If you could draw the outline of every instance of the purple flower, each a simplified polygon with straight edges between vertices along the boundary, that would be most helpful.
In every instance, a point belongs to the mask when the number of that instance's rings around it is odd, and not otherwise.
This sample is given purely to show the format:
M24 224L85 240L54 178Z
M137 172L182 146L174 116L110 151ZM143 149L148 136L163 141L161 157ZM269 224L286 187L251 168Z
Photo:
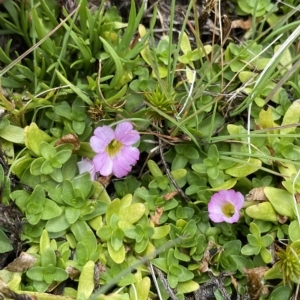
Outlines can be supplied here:
M224 221L228 223L234 223L238 221L240 216L240 210L243 206L244 202L244 196L239 192L237 192L231 189L232 190L222 190L212 196L210 201L208 205L209 218L214 222L218 223Z
M82 174L86 172L89 172L91 177L91 180L94 181L96 180L96 173L94 165L92 161L92 160L82 157L82 160L78 162L77 163L78 168L79 170L79 174Z
M93 161L95 167L95 171L100 173L101 175L106 176L112 174L119 178L127 175L131 170L133 165L135 165L140 155L138 148L131 146L140 140L140 134L135 130L130 122L122 122L116 126L115 130L108 126L102 126L95 129L94 136L91 137L90 142L92 148L97 154L94 156Z

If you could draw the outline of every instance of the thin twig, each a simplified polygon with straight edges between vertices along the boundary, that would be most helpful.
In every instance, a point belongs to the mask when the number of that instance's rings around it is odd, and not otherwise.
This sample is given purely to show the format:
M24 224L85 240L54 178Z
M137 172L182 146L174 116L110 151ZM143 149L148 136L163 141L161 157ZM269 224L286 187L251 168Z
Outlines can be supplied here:
M155 274L152 263L149 260L148 266L149 264L149 269L154 283L157 291L158 298L161 300L163 299L161 294L160 289L158 285L158 284Z
M164 158L163 149L162 143L160 138L158 138L159 144L159 149L161 158L166 172L169 178L173 184L180 194L181 194L182 198L186 200L186 202L190 202L190 200L189 198L179 186L175 180Z
M175 292L170 286L166 278L165 277L164 273L159 269L157 267L153 266L155 271L157 275L160 279L164 287L169 294L171 300L178 300L178 299L175 294Z

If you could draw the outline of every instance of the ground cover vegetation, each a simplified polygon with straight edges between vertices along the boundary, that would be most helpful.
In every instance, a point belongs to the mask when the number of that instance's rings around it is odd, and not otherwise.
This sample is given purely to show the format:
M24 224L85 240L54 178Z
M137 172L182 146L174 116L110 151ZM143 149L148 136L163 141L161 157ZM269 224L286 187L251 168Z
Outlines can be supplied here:
M0 238L0 299L105 299L109 300L186 299L297 299L300 280L300 141L299 137L300 101L300 6L297 0L144 1L2 0L0 4Z

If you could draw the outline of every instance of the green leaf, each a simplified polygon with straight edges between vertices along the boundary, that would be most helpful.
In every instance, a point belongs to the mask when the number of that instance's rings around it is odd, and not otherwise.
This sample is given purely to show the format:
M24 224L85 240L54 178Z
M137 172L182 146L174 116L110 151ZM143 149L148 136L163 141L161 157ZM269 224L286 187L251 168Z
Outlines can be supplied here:
M29 269L26 273L26 274L30 279L38 281L43 281L44 275L44 269L46 268L42 267L36 266L38 267L33 267Z
M255 236L257 240L261 237L261 233L259 228L258 225L253 222L251 222L250 225L250 231L253 235L254 236Z
M166 236L167 236L167 235L170 231L170 226L168 225L163 225L165 226L154 227L154 233L151 237L151 239L160 239Z
M43 141L46 142L51 142L52 138L42 130L39 129L37 125L34 122L30 124L30 126L25 127L24 131L25 135L25 143L26 147L30 150L37 156L41 156L41 150L40 146Z
M170 273L167 274L167 279L169 283L171 288L176 288L176 287L178 283L178 276L176 275L174 275Z
M136 223L145 213L146 209L145 205L141 203L134 203L128 207L124 208L119 211L119 216L121 220L126 221L132 224Z
M188 158L186 156L176 153L174 160L172 162L172 170L182 169L183 168L187 165L188 161Z
M87 230L90 230L90 228L85 221L81 220L78 220L78 221L73 224L72 224L70 228L72 232L78 241L82 240L82 239L84 235Z
M0 137L4 139L13 143L20 144L24 144L25 142L24 133L24 129L20 127L8 124L5 128L1 129L0 130Z
M54 107L54 109L55 113L69 120L72 120L71 115L72 110L71 109L70 105L65 101L64 101L59 105Z
M153 177L156 178L163 176L163 174L158 165L152 160L148 160L147 164L150 171Z
M130 288L130 296L132 300L135 299L135 296L137 293L138 300L145 300L149 299L149 294L151 285L151 281L149 277L145 277L140 281L139 281L134 284L135 288L135 292L132 286ZM135 293L136 290L136 294Z
M188 146L185 152L183 153L187 158L192 159L198 159L199 157L199 153L197 149L191 146Z
M300 147L292 144L287 144L282 147L281 151L280 151L282 155L286 158L290 160L294 160L296 161L300 160Z
M113 78L110 84L110 88L113 89L118 84L121 79L123 75L123 69L121 61L117 54L109 43L104 39L100 36L99 38L103 44L105 51L110 54L111 59L114 61L115 65L114 77Z
M37 213L33 214L26 212L26 217L28 221L28 223L32 225L36 225L40 220L40 214ZM31 204L32 207L35 204Z
M272 236L268 234L263 236L262 236L260 240L261 246L266 248L270 246L273 242L274 240L273 236Z
M279 300L277 299L284 300L289 300L292 294L293 290L293 288L291 286L287 285L283 286L280 286L275 288L272 292L268 299L271 300Z
M179 169L171 171L171 173L175 181L177 182L184 178L186 176L187 172L187 170L185 169Z
M289 217L293 219L295 218L294 207L294 200L292 194L284 190L276 188L271 187L267 187L263 189L266 196L278 214Z
M75 177L72 181L73 186L76 193L76 195L78 195L78 191L80 192L79 195L80 195L84 198L87 198L91 191L93 184L90 178L90 174L89 173L85 173ZM103 193L105 196L104 192L103 190Z
M168 273L168 269L167 265L166 258L156 258L152 260L151 263L163 271L164 273Z
M30 172L32 175L37 176L41 175L41 170L43 163L44 165L45 159L42 157L36 159L31 163L30 168Z
M288 109L285 114L281 125L284 127L287 125L294 124L298 123L300 119L300 101L296 99ZM297 127L287 127L289 128L284 128L280 129L280 134L286 134L295 132L296 128Z
M190 281L183 282L179 282L176 288L177 290L177 292L185 294L186 293L191 293L199 289L199 284L196 282L192 280L188 280Z
M2 229L0 229L0 253L2 253L9 252L13 250L13 246L11 244L10 240L6 235Z
M81 91L78 87L74 85L69 81L56 69L55 72L57 73L58 77L62 83L68 85L83 101L90 106L93 106L94 104L86 94Z
M227 190L232 188L233 187L234 187L238 180L238 178L232 178L224 182L218 186L210 189L208 189L206 190L214 191Z
M55 218L48 220L45 227L46 228L48 232L60 232L65 230L70 227L70 225L66 218L65 214L63 212L63 214Z
M80 216L80 209L71 207L69 206L67 206L65 210L65 215L67 220L69 224L73 224L77 221Z
M219 161L219 153L216 145L214 144L212 144L208 149L207 153L207 157L211 159L216 163Z
M272 260L272 256L270 252L265 248L261 248L260 254L263 260L266 264L270 263Z
M283 277L282 269L282 265L281 262L278 262L274 264L271 269L270 269L264 274L264 278L267 280L274 279L282 279Z
M56 269L55 267L55 273L53 275L53 281L61 282L67 280L69 276L69 275L66 271L62 269L57 267Z
M117 251L123 246L123 242L124 234L123 230L119 228L117 228L113 230L111 236L111 244L114 250Z
M116 199L112 201L109 205L106 212L106 221L108 225L110 222L111 216L115 214L119 214L120 206L121 208L121 203L120 199Z
M56 151L53 146L52 146L49 144L45 142L42 142L40 146L41 155L47 160L51 159L56 153Z
M72 126L75 132L79 135L81 135L83 133L86 126L86 125L85 121L82 121L72 120Z
M267 202L263 202L261 203L252 205L248 207L247 207L245 211L247 215L251 217L251 218L264 220L266 221L277 222L276 212L273 207L271 203Z
M37 35L40 40L44 38L48 33L45 26L40 18L39 17L36 8L32 8L32 19ZM53 40L49 38L48 38L41 44L41 48L45 51L51 55L54 55L56 52L56 48Z
M169 270L168 270L170 274L174 275L179 276L182 272L181 268L177 265L171 265L170 267L169 265Z
M219 175L219 168L217 167L207 167L207 174L210 178L215 179L217 179Z
M63 181L62 170L58 168L55 168L52 173L49 174L50 177L55 181L61 183Z
M87 248L89 253L91 253L96 252L97 248L97 241L95 236L92 230L87 230L89 231L86 231L81 241Z
M253 264L252 260L248 259L243 256L239 255L233 255L229 257L236 263L237 267L238 270L242 273L243 273L245 268L248 269L254 268L254 264Z
M247 239L250 245L255 247L260 245L259 243L259 239L254 236L255 235L249 234L247 235Z
M291 240L291 241L295 242L294 241L300 240L300 228L298 220L295 220L291 222L288 228L288 235Z
M251 174L259 170L262 164L261 160L260 160L253 158L248 159L250 160L245 160L245 162L243 163L238 163L234 166L225 170L225 173L233 177L246 177Z
M50 246L50 240L49 235L47 231L47 230L44 229L40 238L40 254L43 255L47 248L48 249Z
M12 192L10 196L12 200L14 200L21 211L22 212L24 212L26 208L26 206L28 202L29 197L30 197L29 193L26 192L21 190L17 190L13 192Z
M84 265L87 261L89 258L90 254L87 248L82 242L78 242L76 246L75 255L76 253L76 260L77 260L79 264Z
M53 248L49 247L44 252L41 259L41 265L45 267L51 265L55 266L56 264L56 256Z
M51 167L50 161L46 160L47 161L44 161L40 169L41 173L42 174L46 174L44 175L51 174L54 170L52 166Z
M94 281L94 273L95 263L92 261L88 261L84 266L80 275L79 280L77 292L77 299L88 299L91 295L93 291L95 286Z
M111 227L107 226L104 226L100 228L97 232L97 237L98 235L100 239L105 242L109 240L110 240L112 232L112 231Z
M55 156L55 158L59 163L61 165L57 167L60 167L71 157L72 154L72 151L70 150L61 150L63 151L59 151Z
M44 220L48 220L59 216L62 214L62 210L54 201L47 199L46 200L44 203L44 207L43 211L41 215L41 219Z
M192 167L193 170L201 174L206 174L207 168L207 167L204 163L200 163L198 164L193 164Z
M252 246L248 244L246 244L246 245L242 247L241 252L243 254L248 256L255 255L259 254L260 250L262 249L259 247Z
M126 254L124 245L122 244L121 248L119 250L115 251L110 241L107 242L108 252L112 260L118 264L121 264L125 259Z

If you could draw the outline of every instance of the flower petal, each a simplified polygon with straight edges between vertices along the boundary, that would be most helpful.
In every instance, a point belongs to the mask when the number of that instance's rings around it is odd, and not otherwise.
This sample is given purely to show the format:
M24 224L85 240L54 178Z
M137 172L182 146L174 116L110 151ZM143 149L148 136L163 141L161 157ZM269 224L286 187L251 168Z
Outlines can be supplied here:
M228 190L227 198L229 202L233 204L237 210L239 210L243 207L244 203L244 196L239 192L237 192L233 190Z
M233 190L221 190L213 195L208 205L209 218L213 221L216 222L222 222L224 221L228 223L234 223L238 221L240 216L239 210L243 207L244 201L244 196L239 192L237 192ZM234 214L230 217L226 215L222 209L225 205L230 203L234 208Z
M140 137L139 133L135 130L133 129L133 125L129 122L123 122L119 124L118 124L115 130L115 135L116 139L126 146L130 146L139 141Z
M94 132L94 136L92 136L90 140L90 144L93 150L97 153L105 151L105 149L111 141L115 138L115 134L113 129L108 126L104 126L100 127L97 127Z
M113 173L116 177L120 178L126 176L131 170L133 168L128 165L129 166L125 166L121 164L117 161L114 161L113 169Z
M110 175L112 173L113 167L113 162L112 160L106 152L102 152L104 153L99 153L93 158L93 162L95 167L95 171L99 172L101 175L106 176Z
M209 218L214 222L217 223L224 222L224 214L219 214L215 213L213 214L209 214Z
M224 215L224 221L228 223L232 223L230 224L238 222L239 218L240 218L240 214L239 211L236 210L233 216L229 218Z
M135 165L138 160L139 160L140 152L138 148L134 147L123 147L120 152L120 156L126 161L127 161L127 163L131 165Z
M127 175L131 170L133 165L135 165L137 161L139 158L139 154L140 154L138 149L134 147L123 147L118 154L113 159L114 166L113 169L113 174L118 177L122 177Z
M77 163L78 168L79 172L79 174L84 174L82 173L88 172L90 173L91 179L93 182L96 178L96 173L94 165L92 160L82 157L82 160L78 162Z

